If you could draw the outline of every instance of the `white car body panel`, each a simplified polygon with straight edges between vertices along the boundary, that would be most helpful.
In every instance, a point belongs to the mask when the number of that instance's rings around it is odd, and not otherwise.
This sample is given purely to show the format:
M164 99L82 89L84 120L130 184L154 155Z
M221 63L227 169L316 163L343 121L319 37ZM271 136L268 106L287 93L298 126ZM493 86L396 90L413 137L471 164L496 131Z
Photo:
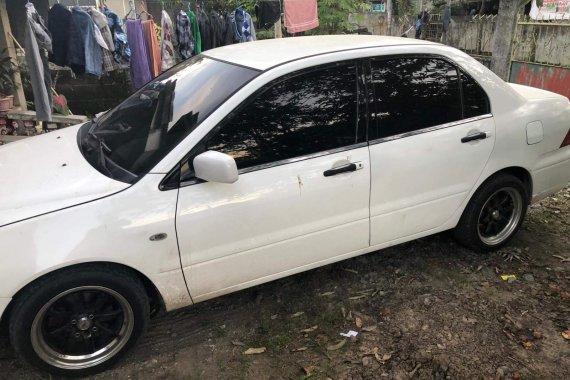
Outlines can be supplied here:
M570 104L567 98L544 91L506 84L473 58L452 48L423 41L365 36L331 36L283 39L272 43L263 41L210 50L205 55L266 71L244 86L216 110L136 184L131 185L109 179L90 166L80 154L75 137L78 126L3 146L0 150L0 252L5 255L0 271L0 316L11 298L31 281L60 268L87 262L110 262L128 266L147 276L158 289L168 311L180 307L199 301L455 227L471 196L486 179L504 168L519 167L532 175L533 201L538 200L565 186L570 178L570 147L558 148L570 128ZM300 69L342 60L408 53L441 55L454 61L474 78L489 95L493 118L478 120L472 125L436 132L442 140L435 143L433 132L371 146L370 156L366 147L244 174L233 184L202 184L166 191L159 191L160 181L204 136L245 99L271 80ZM322 173L339 159L363 162L363 169L324 180ZM409 176L400 183L386 176L384 161L392 165L404 161ZM472 144L461 144L459 140L471 129L490 130L492 137ZM536 121L543 123L543 140L528 146L526 125ZM426 161L438 168L436 172L421 171L410 164L413 160ZM361 200L370 192L370 182L373 187L372 206ZM150 236L166 232L167 240L149 241ZM413 175L422 179L422 190L416 193ZM179 223L180 257L175 220L178 212ZM389 172L396 177L399 168L391 167ZM372 237L367 229L372 223Z
M168 310L190 304L191 300L181 271L174 222L177 191L159 191L158 186L163 176L147 175L134 186L115 195L33 218L25 221L4 226L0 231L2 235L0 253L12 252L13 259L9 259L10 276L3 274L0 278L0 297L11 297L28 283L45 274L70 265L93 262L107 262L125 265L145 274L160 291ZM160 241L149 241L150 236L165 232L169 237Z
M369 217L370 171L368 147L359 148L256 171L240 175L239 181L231 185L216 183L201 183L180 188L177 215L177 228L182 264L194 300L212 297L227 288L309 264L316 260L320 260L369 247ZM325 178L323 172L350 162L358 163L362 169Z
M112 179L102 175L85 160L79 150L76 136L80 125L59 130L56 132L18 141L1 147L2 157L0 161L0 178L10 178L10 181L2 181L0 188L0 226L4 225L81 203L104 197L125 189L130 185Z
M371 227L371 244L375 245L436 228L444 224L461 205L474 186L482 172L493 149L495 137L495 125L492 117L488 115L473 121L453 123L443 128L402 138L370 144L370 159L372 163L372 175L370 207ZM485 132L488 138L465 143L460 142L462 138L477 132Z

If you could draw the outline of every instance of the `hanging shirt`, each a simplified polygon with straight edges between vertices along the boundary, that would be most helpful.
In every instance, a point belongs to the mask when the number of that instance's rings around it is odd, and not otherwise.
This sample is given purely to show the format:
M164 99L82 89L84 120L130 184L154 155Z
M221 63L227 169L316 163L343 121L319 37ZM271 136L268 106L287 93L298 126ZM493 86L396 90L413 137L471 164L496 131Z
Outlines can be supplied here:
M267 29L273 27L276 22L280 19L281 15L281 0L260 0L256 6L256 13L258 24L259 29Z
M201 42L201 52L208 50L212 48L212 41L211 32L210 19L208 15L202 10L198 16L198 22L200 34Z
M284 13L285 17L285 26L289 33L298 33L315 28L319 26L317 0L283 0Z
M100 47L96 40L95 33L95 26L90 16L79 6L72 7L72 15L69 34L69 39L68 61L72 70L77 74L81 74L85 73L100 77L102 73L102 56Z
M194 49L194 38L191 30L190 23L187 13L181 10L177 16L176 23L176 44L177 50L182 60L188 59L192 56Z
M229 28L230 28L228 32L232 34L233 38L233 43L241 43L246 42L255 41L256 39L255 29L250 15L245 11L239 8L230 14L229 19Z
M48 29L52 37L52 53L49 54L49 61L57 65L62 67L67 65L67 58L69 34L69 30L71 18L71 13L68 8L60 4L55 4L48 13Z
M161 64L162 71L165 71L171 67L176 63L175 61L174 48L172 40L173 38L173 26L171 18L164 9L161 16L161 31L162 35L160 53L161 51L162 66Z
M120 18L112 11L105 7L104 12L103 12L107 17L109 26L114 43L115 47L115 51L113 53L113 57L116 62L121 63L128 63L131 55L130 48L128 44L128 39L124 31L122 23Z
M143 34L143 30L141 20L127 20L126 25L128 41L131 51L130 67L131 79L134 90L137 90L151 80L151 73L149 65L148 56Z
M155 24L152 18L142 22L143 33L146 47L148 55L150 70L152 78L153 78L159 75L161 71L161 64L160 51L158 42L158 38L156 33Z
M201 42L201 38L199 26L197 18L194 12L190 10L186 13L189 19L192 32L194 39L194 50L193 54L196 55L200 54L202 51Z
M51 121L53 101L51 95L51 78L46 51L52 53L52 43L51 36L43 20L34 7L33 3L27 3L26 6L25 47L26 51L25 58L28 67L33 93L37 119L41 121Z

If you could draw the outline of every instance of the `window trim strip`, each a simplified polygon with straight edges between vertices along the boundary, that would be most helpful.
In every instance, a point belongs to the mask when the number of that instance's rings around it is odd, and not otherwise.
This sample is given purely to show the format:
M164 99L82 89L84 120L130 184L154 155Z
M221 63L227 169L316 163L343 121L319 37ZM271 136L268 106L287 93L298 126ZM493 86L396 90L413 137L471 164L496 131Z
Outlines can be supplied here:
M266 164L258 165L238 170L239 175L240 175L276 167L304 161L334 154L366 147L368 146L368 142L362 142L360 143L354 144L316 153L272 162ZM193 185L200 183L205 183L201 179L194 178L188 181L180 183L180 188Z
M400 139L417 135L431 132L452 127L459 125L491 118L494 116L490 113L488 114L481 115L474 117L460 120L439 125L417 130L409 132L403 133L397 135L370 140L369 143L370 146L382 143Z

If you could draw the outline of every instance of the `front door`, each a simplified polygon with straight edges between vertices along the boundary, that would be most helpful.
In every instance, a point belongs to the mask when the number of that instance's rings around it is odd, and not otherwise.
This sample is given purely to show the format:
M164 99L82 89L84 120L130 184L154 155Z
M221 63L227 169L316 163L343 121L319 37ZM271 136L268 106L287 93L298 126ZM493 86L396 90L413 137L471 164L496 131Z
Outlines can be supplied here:
M443 58L419 56L407 57L382 58L371 60L371 70L375 104L372 114L373 127L370 134L371 180L371 245L378 245L411 238L419 234L425 234L443 225L454 215L476 183L490 156L494 145L495 127L485 92L471 77Z
M369 247L370 164L364 124L359 115L363 113L359 103L357 66L353 61L298 72L273 82L255 94L209 134L190 154L189 163L183 166L178 203L176 224L183 269L192 296L195 302L267 281L333 261L340 256ZM205 150L214 150L231 155L236 161L240 174L239 180L233 184L202 182L193 177L192 158Z

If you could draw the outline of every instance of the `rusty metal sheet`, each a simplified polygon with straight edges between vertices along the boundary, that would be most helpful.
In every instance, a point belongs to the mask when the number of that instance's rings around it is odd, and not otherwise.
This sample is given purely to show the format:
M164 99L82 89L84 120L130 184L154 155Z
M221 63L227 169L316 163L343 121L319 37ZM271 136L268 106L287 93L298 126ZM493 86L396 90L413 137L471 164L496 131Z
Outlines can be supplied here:
M513 61L512 63L509 82L526 85L554 92L570 98L570 69L561 67L555 67L543 65Z

